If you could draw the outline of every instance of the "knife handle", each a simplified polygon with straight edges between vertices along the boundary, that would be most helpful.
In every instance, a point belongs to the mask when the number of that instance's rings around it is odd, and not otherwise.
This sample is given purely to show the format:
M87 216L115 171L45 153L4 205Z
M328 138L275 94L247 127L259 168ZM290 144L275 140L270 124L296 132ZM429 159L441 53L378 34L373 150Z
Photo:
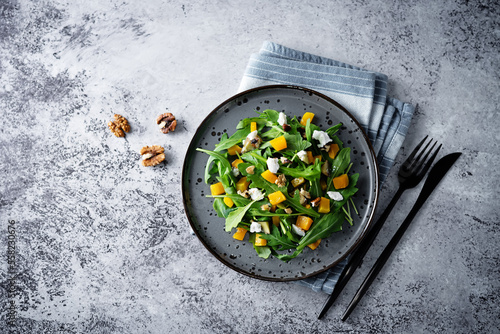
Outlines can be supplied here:
M406 188L400 186L391 201L382 214L373 226L368 232L365 238L362 239L361 243L349 259L347 264L342 271L339 277L332 293L326 301L317 319L321 319L332 305L352 276L355 271L361 264L363 259L391 212L395 205L398 201Z

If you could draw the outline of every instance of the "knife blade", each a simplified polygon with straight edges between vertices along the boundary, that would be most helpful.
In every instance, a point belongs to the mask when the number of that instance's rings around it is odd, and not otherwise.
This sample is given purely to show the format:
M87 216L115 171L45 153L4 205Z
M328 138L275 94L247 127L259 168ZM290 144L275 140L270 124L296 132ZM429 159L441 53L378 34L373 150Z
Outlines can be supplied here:
M462 153L458 152L449 154L442 158L433 166L415 203L410 212L373 266L351 301L342 317L342 321L346 320L359 302L388 259L410 224L420 209L441 180L456 161Z

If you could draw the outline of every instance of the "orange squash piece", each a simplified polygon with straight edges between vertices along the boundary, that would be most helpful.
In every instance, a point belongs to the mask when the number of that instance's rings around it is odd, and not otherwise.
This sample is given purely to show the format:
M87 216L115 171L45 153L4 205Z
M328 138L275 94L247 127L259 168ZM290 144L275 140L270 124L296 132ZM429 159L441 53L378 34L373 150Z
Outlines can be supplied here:
M236 145L233 146L227 149L228 154L231 155L241 154L242 148L240 146Z
M225 198L223 200L226 205L231 208L234 204L234 203L231 198L227 197L223 197Z
M231 164L232 167L237 168L237 166L241 163L243 163L243 160L239 159L235 159Z
M275 174L268 170L264 171L266 172L261 173L261 176L266 180L274 184L275 182L278 178Z
M225 192L225 190L221 182L218 182L218 183L210 185L210 189L211 193L213 196L218 195L224 194Z
M337 189L342 189L346 188L349 184L349 179L347 174L343 174L339 176L334 178L333 179L333 184L336 190Z
M272 220L273 226L274 224L277 228L279 226L280 222L280 217L278 216L272 216Z
M297 217L296 223L295 225L306 231L310 228L313 222L313 220L309 217L300 215L300 216Z
M314 158L311 151L306 151L307 155L307 157L309 164L315 163L314 162Z
M260 234L256 234L255 237L255 246L266 246L267 244L267 240L265 239L260 238Z
M257 129L257 123L255 122L251 122L250 125L250 132L256 131Z
M331 144L330 147L328 154L331 159L334 159L339 151L339 146L336 144Z
M285 195L280 191L278 191L268 195L269 200L271 205L276 205L280 203L285 201L286 199Z
M330 200L328 199L329 198L321 197L320 203L318 207L318 213L326 213L330 212Z
M319 245L321 241L321 239L318 239L317 241L308 245L307 245L310 249L315 250Z
M287 148L287 145L286 140L284 136L280 136L270 141L271 146L277 151L279 151Z
M301 125L306 126L307 124L307 120L309 120L310 118L311 124L313 119L315 115L315 114L310 112L306 112L302 117L300 123Z
M243 228L240 228L238 227L236 232L233 235L233 237L234 239L242 241L244 238L247 232L247 230Z
M242 177L241 179L237 181L236 186L235 184L236 189L242 192L248 189L248 187L250 183L250 181L247 181L247 177Z

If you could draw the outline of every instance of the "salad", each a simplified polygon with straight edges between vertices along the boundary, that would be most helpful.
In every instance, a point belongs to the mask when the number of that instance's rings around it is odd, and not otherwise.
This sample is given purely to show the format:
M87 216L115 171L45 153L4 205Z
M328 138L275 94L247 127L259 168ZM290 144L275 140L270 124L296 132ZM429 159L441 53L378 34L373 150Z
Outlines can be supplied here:
M233 239L244 240L246 235L260 257L267 258L271 255L286 262L301 254L306 247L313 250L320 246L321 240L342 229L345 220L352 225L353 221L351 209L357 214L352 197L357 191L356 184L360 174L348 174L351 166L350 151L335 134L342 127L341 122L323 131L313 123L314 114L308 111L299 119L295 115L292 119L284 113L269 109L257 112L258 116L241 120L236 127L236 131L230 137L225 132L213 151L198 148L197 150L209 155L205 170L205 183L210 184L211 197L214 198L213 206L218 216L225 219L225 231L233 233Z

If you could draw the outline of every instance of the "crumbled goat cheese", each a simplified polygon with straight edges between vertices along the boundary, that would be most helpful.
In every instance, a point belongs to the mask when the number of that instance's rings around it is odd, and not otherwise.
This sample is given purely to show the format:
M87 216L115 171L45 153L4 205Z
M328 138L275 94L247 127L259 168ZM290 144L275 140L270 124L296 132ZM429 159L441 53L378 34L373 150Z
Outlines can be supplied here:
M252 221L250 227L250 232L253 233L257 233L262 231L262 227L260 223Z
M239 170L237 169L239 168L233 167L232 168L232 174L236 177L238 177L240 174Z
M294 224L292 224L292 228L295 233L300 236L304 236L305 235L305 231L301 228L297 226Z
M282 112L280 112L279 115L278 119L278 123L282 126L285 124L287 124L287 120L286 115Z
M297 152L297 157L298 155L299 159L306 163L309 163L308 156L307 158L307 154L304 150L300 150L302 151Z
M278 172L279 166L278 162L278 158L268 158L267 161L267 166L270 172L274 173L274 174Z
M264 198L264 194L257 188L252 188L248 190L248 192L250 195L252 200L257 201L258 201Z
M342 193L333 191L328 191L327 194L329 197L335 201L342 201L343 199Z
M252 141L251 140L257 137L258 133L258 131L256 130L251 132L247 135L246 140Z
M319 143L317 146L320 148L331 142L331 139L326 132L322 131L314 130L312 136L312 138L319 141Z

